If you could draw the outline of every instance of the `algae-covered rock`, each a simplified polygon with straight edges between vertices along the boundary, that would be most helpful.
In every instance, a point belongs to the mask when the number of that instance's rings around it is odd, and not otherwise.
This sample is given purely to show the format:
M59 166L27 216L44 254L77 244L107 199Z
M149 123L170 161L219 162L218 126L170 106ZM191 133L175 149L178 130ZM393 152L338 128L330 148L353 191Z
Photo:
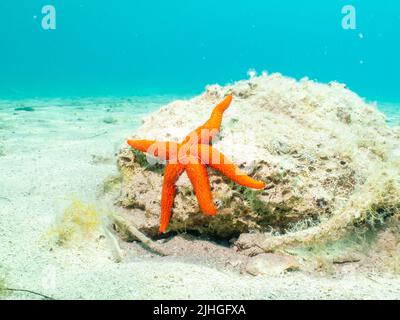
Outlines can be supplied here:
M268 188L262 191L251 190L235 184L213 170L209 171L214 200L219 209L218 215L210 217L201 213L187 176L183 174L179 181L172 217L169 227L170 231L191 231L223 237L230 237L245 233L264 233L281 234L307 228L329 219L344 210L351 210L349 201L359 201L360 195L354 200L354 195L366 184L372 173L383 169L391 172L392 187L396 190L391 194L400 194L396 177L400 176L400 138L399 129L387 126L384 115L340 83L321 84L305 79L298 81L275 74L237 82L228 86L209 85L204 93L190 100L172 102L146 118L133 137L137 139L154 139L164 141L181 141L187 133L204 123L213 107L228 93L233 95L233 103L224 115L220 137L213 145L253 177L267 182ZM132 222L142 231L150 235L156 235L158 230L163 167L154 163L141 154L124 145L121 149L118 158L118 165L122 175L122 186L118 203ZM367 195L371 200L383 190L375 190L371 182ZM374 206L371 202L368 207L359 210L369 210ZM378 205L377 210L383 207Z

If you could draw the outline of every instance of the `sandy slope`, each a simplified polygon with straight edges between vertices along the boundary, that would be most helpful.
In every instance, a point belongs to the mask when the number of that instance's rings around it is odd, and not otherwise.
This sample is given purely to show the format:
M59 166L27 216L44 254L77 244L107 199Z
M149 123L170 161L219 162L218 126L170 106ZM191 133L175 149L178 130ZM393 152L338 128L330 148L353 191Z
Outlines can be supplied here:
M311 277L299 272L277 277L254 277L221 270L205 265L176 261L172 258L142 257L119 263L114 262L109 244L104 240L92 241L72 247L50 249L43 238L57 215L61 214L73 196L87 202L97 203L97 191L105 178L115 172L114 155L124 138L138 125L143 114L137 112L138 108L144 112L155 108L163 99L153 99L157 103L151 104L149 100L125 101L77 101L73 103L60 101L30 101L29 105L34 106L35 112L13 110L22 104L2 102L0 106L0 142L3 146L5 155L0 157L0 265L7 274L7 286L35 290L59 298L104 298L108 299L191 298L259 298L264 299L276 298L400 298L400 279L389 275L355 275L350 273L339 278ZM36 298L32 295L16 293L8 298ZM103 157L101 161L93 161L92 155ZM64 104L76 104L60 108Z

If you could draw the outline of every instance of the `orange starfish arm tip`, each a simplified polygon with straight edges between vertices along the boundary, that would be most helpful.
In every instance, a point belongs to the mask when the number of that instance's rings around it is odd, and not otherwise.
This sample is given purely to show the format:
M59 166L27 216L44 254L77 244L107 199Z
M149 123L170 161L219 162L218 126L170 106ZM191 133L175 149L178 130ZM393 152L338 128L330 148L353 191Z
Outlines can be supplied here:
M193 131L186 137L183 143L196 144L196 143L207 144L211 143L214 138L220 130L223 114L223 113L229 106L232 100L232 96L230 94L224 98L224 100L219 103L213 110L210 117L204 124Z
M232 99L232 95L227 95L224 100L219 103L213 110L211 115L209 119L201 128L211 129L215 129L219 131L221 126L222 118L224 111L230 106Z
M256 180L252 178L247 175L221 153L211 146L207 145L198 145L198 154L203 163L204 163L218 171L233 181L243 186L255 189L263 189L267 186L264 182Z
M161 158L165 160L169 160L177 155L178 151L179 144L175 142L164 142L152 140L128 140L127 143L134 149L139 151L148 153L156 157Z
M162 189L161 204L161 214L159 232L164 233L168 226L170 220L175 194L175 183L184 170L184 166L180 164L168 164L165 169L164 178Z
M227 95L224 99L224 100L219 103L214 109L215 110L219 110L217 111L223 112L228 108L233 98L232 95Z
M128 140L127 143L133 148L139 151L146 152L149 148L151 146L155 144L157 142L154 140Z

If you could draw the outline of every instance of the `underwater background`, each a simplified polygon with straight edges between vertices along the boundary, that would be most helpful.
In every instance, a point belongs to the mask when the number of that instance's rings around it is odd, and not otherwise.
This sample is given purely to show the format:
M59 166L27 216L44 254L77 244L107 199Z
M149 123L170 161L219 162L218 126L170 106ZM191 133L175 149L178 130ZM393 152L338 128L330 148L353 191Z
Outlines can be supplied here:
M308 0L300 1L291 0L213 1L155 0L151 1L45 0L1 0L0 5L0 98L62 97L81 96L119 96L168 94L191 95L200 93L206 84L215 83L223 84L244 78L251 67L258 71L279 72L299 79L305 76L323 82L335 80L345 83L354 91L371 101L400 102L400 91L398 85L400 46L399 40L400 24L400 3L394 0L378 1L374 0L350 1L335 0L325 1ZM56 30L44 30L41 25L42 16L41 10L44 5L53 5L56 10ZM352 5L356 10L356 29L342 28L342 7Z
M400 2L392 0L302 0L194 1L172 0L0 0L0 299L43 298L43 294L56 299L365 299L400 298L400 195L400 94L398 76L400 72ZM150 222L158 227L161 171L150 167L127 148L126 139L130 137L173 139L199 125L226 90L232 90L235 99L223 122L223 139L215 144L240 166L260 158L257 174L277 185L265 194L258 194L214 180L216 199L229 210L238 205L249 225L260 217L260 230L289 234L322 228L338 236L349 216L356 229L350 236L323 247L316 241L304 250L296 247L301 265L291 259L285 274L273 275L268 264L255 270L259 262L239 241L225 235L220 241L210 233L198 235L199 229L177 228L164 238L153 237L154 242L172 251L170 257L159 257L117 230L114 219L124 212L135 223ZM196 222L198 216L186 213L198 208L193 194L183 183L178 189L187 192L179 194L174 214L177 222L181 213ZM48 11L42 12L45 7L55 9L54 29L46 29ZM232 220L221 214L224 231L237 222L236 211ZM372 227L364 233L358 222L361 218ZM333 81L345 83L350 91L337 84L321 85ZM272 267L280 267L282 261L273 259ZM243 228L240 235L253 235ZM313 81L294 81L306 77Z

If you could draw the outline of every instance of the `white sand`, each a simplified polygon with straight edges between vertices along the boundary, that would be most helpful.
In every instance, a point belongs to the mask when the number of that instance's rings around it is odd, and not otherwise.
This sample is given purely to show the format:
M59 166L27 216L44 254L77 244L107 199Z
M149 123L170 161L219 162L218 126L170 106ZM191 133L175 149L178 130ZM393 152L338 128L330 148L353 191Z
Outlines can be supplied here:
M43 237L49 229L57 215L61 214L73 196L85 202L99 203L98 190L104 179L115 172L114 155L125 138L138 126L143 113L136 113L140 106L146 105L150 111L158 105L144 99L128 103L119 101L76 101L74 106L59 107L69 101L33 101L24 103L35 108L34 112L13 112L21 103L0 102L0 144L5 148L5 156L0 156L0 266L5 272L8 287L34 290L61 299L168 299L183 298L262 299L371 298L375 299L400 298L400 278L389 275L348 274L339 278L310 276L300 272L277 277L254 277L216 269L205 265L196 265L159 257L147 258L138 256L134 261L113 262L111 249L106 240L88 241L77 246L64 248L55 246L52 252ZM14 293L7 298L37 298L31 294ZM92 163L92 155L108 158L102 163ZM106 116L117 120L116 124L108 124L102 121ZM108 105L113 105L111 112L106 111ZM153 98L159 103L163 99Z

